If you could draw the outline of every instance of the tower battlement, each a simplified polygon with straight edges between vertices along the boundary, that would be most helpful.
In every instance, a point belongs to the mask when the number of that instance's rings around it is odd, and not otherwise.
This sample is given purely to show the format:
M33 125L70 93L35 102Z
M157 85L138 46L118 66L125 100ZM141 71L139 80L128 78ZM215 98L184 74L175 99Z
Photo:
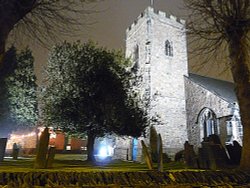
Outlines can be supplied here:
M155 8L149 7L145 9L127 29L126 32L128 32L138 25L142 19L143 18L148 15L157 16L157 17L173 21L183 25L185 25L185 20L183 19L181 19L177 17L167 13L159 10L157 10L153 9Z

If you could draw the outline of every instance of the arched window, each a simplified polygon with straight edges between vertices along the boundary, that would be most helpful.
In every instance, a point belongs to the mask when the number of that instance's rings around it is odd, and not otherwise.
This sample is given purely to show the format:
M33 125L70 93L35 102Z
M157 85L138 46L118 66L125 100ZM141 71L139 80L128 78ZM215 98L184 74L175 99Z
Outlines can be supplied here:
M210 135L215 134L217 135L219 133L219 129L218 128L216 116L214 112L210 109L209 108L205 108L199 113L198 122L199 120L200 130L200 137L201 141L205 138L209 137Z
M171 42L168 40L166 40L165 45L165 54L168 56L173 56L173 47L172 42Z

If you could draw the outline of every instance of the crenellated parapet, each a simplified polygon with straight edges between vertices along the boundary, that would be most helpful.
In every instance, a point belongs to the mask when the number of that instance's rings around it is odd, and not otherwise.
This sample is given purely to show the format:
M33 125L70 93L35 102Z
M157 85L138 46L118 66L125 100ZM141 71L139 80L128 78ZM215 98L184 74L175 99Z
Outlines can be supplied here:
M176 22L178 24L185 25L185 20L172 15L162 11L157 10L153 9L155 8L149 7L146 9L145 9L127 29L126 32L129 32L131 30L144 20L144 18L148 17L149 15L153 17L154 17L154 16L158 18L167 20L172 22Z

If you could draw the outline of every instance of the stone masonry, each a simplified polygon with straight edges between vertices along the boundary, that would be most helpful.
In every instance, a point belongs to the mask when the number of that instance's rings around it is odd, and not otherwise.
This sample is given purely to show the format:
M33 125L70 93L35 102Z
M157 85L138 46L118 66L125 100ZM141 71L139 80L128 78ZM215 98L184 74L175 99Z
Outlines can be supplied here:
M210 91L202 85L198 84L193 81L188 77L185 78L186 96L187 122L188 139L190 144L194 145L196 152L202 141L203 137L201 133L204 128L199 120L199 116L203 109L211 109L216 116L216 122L218 126L218 130L217 134L218 134L221 140L222 144L226 144L226 142L232 142L234 139L240 143L242 142L238 128L243 127L233 120L236 118L240 118L237 112L238 112L237 102L236 99L223 98L223 97L212 91ZM232 132L231 139L233 140L228 140L229 135L228 134L228 122L232 123Z
M156 12L152 7L148 7L134 22L126 31L126 57L130 57L133 62L131 69L138 77L137 86L133 87L138 93L143 102L142 104L148 112L149 116L158 120L152 123L155 127L157 132L161 134L163 142L163 152L173 159L175 154L179 151L184 149L184 143L187 141L194 146L196 153L202 141L212 134L218 134L223 144L231 144L234 140L242 144L242 126L240 121L239 110L234 92L232 83L192 74L188 74L187 49L186 38L185 21L160 11ZM129 137L116 137L114 158L141 161L141 149L140 140L144 139L147 144L149 139L141 138L137 139Z
M177 18L171 15L167 15L163 12L154 12L153 8L148 7L126 31L126 56L131 58L134 62L134 66L137 70L137 74L143 76L137 89L141 97L148 105L148 112L151 117L155 117L160 122L155 125L157 132L161 133L163 141L163 146L164 150L168 155L172 156L178 151L183 149L183 143L187 140L186 117L185 100L184 79L184 75L187 75L187 51L186 44L185 21ZM170 46L166 46L167 42L168 42Z

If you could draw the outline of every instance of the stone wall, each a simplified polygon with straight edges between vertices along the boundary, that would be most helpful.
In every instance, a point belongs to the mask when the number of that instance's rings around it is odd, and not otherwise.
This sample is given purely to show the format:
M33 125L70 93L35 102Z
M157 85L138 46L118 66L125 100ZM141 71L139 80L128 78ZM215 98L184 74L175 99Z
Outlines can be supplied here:
M185 100L184 75L187 75L187 52L186 43L185 22L184 20L180 20L173 16L160 11L155 13L152 7L148 7L127 30L126 35L126 56L131 58L137 62L138 70L137 74L142 76L140 86L136 89L140 92L141 98L147 101L149 105L148 111L150 116L157 118L159 123L155 125L157 132L161 133L163 141L163 145L164 151L173 157L176 152L183 149L183 145L187 138ZM166 55L165 50L165 42L169 40L173 49L173 56ZM135 56L136 46L139 50L138 59L135 59L136 55Z
M223 99L215 94L209 91L200 85L197 84L192 81L187 77L185 78L186 98L187 120L188 138L189 142L197 149L200 145L201 140L200 137L200 126L198 120L198 116L201 110L205 108L209 108L210 109L216 114L216 118L220 119L219 120L219 124L222 124L220 132L221 131L225 132L226 129L225 126L226 117L232 115L231 113L232 111L228 102ZM223 139L225 139L225 135L223 133Z

